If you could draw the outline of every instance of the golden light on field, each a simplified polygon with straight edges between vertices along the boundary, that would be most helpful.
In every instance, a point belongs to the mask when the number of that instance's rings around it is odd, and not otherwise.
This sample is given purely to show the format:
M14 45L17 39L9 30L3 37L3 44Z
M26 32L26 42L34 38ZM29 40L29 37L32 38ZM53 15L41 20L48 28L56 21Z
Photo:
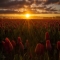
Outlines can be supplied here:
M25 14L26 18L30 18L30 14L26 14L26 16Z

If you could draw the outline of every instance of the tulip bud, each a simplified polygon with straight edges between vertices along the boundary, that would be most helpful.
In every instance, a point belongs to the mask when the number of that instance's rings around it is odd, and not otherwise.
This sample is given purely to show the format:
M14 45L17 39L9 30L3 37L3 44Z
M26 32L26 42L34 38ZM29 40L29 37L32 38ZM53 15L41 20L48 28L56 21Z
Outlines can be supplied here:
M51 50L52 48L50 41L51 40L46 40L46 48L47 50Z
M39 43L36 45L35 52L37 55L42 55L44 52L44 45L40 43Z
M57 49L60 50L60 41L58 41L57 44Z
M47 31L45 34L45 40L49 40L50 38L49 33Z

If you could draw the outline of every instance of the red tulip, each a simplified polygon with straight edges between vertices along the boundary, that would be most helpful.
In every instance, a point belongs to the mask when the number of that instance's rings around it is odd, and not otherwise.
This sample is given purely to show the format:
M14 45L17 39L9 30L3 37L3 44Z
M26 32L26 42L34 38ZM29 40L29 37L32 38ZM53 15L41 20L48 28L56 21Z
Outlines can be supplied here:
M16 43L13 39L11 42L14 48L16 45Z
M50 41L51 40L46 40L46 48L47 50L51 50L52 48Z
M11 42L10 41L9 46L10 51L12 51L13 50L13 46Z
M3 40L2 43L3 47L5 47L5 42Z
M42 55L44 52L44 45L40 43L39 43L36 45L35 52L37 55Z
M20 42L19 45L21 51L24 51L24 44L23 46L22 42Z
M49 40L50 38L49 33L47 31L45 34L45 40Z
M60 50L60 41L58 41L57 44L57 49Z
M6 45L5 41L2 41L3 48L4 48L7 53L7 51L8 49Z
M17 41L18 45L21 41L22 43L21 37L18 37Z
M13 50L13 46L9 39L7 38L6 37L5 42L9 52Z
M5 38L5 41L8 45L10 41L8 38Z
M27 39L26 41L25 45L26 43L26 48L30 47L29 46L29 41Z

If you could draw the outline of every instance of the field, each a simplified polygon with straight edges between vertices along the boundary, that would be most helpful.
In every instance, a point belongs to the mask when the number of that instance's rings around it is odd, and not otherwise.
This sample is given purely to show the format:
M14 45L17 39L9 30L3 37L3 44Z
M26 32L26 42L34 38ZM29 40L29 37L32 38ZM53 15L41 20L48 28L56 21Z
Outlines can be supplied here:
M0 60L60 60L60 19L54 18L55 19L51 18L53 19L0 19Z

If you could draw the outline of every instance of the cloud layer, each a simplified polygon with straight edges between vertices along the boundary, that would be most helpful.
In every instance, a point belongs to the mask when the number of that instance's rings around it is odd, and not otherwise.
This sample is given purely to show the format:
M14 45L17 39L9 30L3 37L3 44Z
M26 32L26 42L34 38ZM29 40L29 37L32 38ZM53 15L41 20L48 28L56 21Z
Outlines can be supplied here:
M27 0L0 0L0 13L19 13L20 12L19 8L23 8L22 7L27 4L26 1ZM45 9L43 12L49 12L60 13L60 4L59 0L46 0L46 2L43 2L38 5L34 5L33 3L29 6L36 7L37 7ZM40 10L35 10L39 12L38 13L42 11ZM29 0L28 4L30 1L34 1L33 0ZM43 0L41 0L41 1L42 1ZM43 3L43 4L42 5L42 3ZM57 4L56 5L56 3L57 3ZM16 11L16 9L17 9L17 10Z
M2 7L6 8L4 7L10 7L16 5L29 4L29 2L33 3L35 1L31 0L0 0L0 8L4 8ZM60 4L59 0L44 0L47 1L43 3L47 4L59 2ZM40 1L45 1L43 0L38 0ZM36 1L37 1L37 0L36 0Z

